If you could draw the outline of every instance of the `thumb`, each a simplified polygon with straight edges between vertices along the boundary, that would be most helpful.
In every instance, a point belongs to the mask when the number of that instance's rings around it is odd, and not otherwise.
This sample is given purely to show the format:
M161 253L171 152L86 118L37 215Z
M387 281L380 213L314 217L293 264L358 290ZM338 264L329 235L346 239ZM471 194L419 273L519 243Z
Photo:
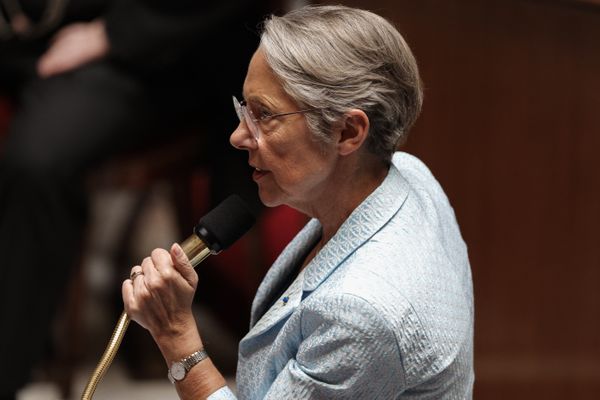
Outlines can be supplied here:
M179 244L175 243L171 246L170 252L175 268L190 284L194 285L197 280L197 275L188 258L182 249Z

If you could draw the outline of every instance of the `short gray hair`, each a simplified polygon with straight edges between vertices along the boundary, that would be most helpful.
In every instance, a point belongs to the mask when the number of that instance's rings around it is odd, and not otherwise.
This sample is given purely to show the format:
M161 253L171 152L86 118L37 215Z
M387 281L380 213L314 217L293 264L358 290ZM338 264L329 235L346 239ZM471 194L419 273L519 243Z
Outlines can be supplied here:
M307 6L292 11L281 17L272 16L264 22L260 45L270 66L283 83L284 90L303 108L319 108L322 112L306 113L307 123L314 135L324 141L330 140L328 133L334 125L340 123L345 112L352 108L362 109L370 119L370 131L367 140L367 149L388 162L399 144L403 142L421 110L423 93L416 60L401 34L386 19L369 11L341 6Z

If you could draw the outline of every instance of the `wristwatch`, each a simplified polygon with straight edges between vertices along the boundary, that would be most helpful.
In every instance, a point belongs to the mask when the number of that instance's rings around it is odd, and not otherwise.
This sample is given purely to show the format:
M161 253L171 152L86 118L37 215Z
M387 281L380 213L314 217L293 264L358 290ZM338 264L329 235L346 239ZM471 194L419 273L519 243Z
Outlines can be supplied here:
M183 380L187 374L190 369L197 364L208 357L208 355L204 349L201 349L178 361L172 363L167 375L170 382L174 384L175 382Z

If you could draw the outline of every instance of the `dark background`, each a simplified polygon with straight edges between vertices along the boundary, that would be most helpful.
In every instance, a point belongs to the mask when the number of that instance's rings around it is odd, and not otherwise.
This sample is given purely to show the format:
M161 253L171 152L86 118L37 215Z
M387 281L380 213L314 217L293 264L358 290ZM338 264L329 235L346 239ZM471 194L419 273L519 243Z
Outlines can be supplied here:
M443 185L452 203L469 250L475 288L475 399L600 399L600 236L598 232L600 217L600 1L450 0L341 1L341 3L373 10L394 22L413 50L420 66L425 87L424 109L404 149L423 159Z

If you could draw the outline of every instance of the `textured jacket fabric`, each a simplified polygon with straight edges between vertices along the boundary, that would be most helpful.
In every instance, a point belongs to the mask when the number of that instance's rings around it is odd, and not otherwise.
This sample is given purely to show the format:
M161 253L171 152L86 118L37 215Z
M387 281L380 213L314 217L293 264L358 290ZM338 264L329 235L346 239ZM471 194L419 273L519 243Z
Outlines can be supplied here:
M280 292L287 276L294 272L321 235L321 225L312 219L285 249L265 276L253 302L250 332L240 341L237 380L238 399L471 399L474 379L473 364L473 300L471 275L466 246L461 237L454 213L441 187L424 164L409 154L398 152L383 183L359 205L331 239L283 294L273 302L272 297ZM229 389L223 388L212 395L209 399L235 398Z

